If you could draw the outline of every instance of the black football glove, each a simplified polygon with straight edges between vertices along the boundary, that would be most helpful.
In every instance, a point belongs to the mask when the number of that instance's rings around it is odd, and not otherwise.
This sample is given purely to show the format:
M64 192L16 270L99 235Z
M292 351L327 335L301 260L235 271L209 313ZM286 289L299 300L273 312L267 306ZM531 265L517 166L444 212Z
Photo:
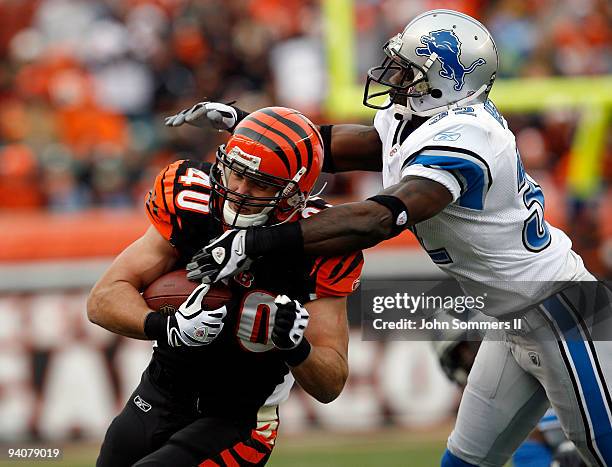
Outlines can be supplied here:
M194 281L200 281L204 283L213 283L225 278L245 269L250 265L252 261L247 255L245 244L247 230L228 230L192 257L191 262L186 265L188 279Z
M277 308L274 321L271 337L272 341L276 347L283 350L287 350L296 348L304 338L305 331L308 325L309 317L308 311L296 300L292 300L284 295L278 295L274 302Z

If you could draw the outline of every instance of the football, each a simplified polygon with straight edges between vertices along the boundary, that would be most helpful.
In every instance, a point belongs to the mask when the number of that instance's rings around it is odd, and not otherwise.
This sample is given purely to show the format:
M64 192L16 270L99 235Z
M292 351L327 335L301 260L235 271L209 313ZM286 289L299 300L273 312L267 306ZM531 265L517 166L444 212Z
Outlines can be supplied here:
M142 294L147 304L152 310L159 311L167 315L173 314L200 283L189 281L186 276L186 270L183 269L170 272L160 277L150 284ZM227 303L231 298L231 292L228 286L220 282L212 285L205 297L203 303L204 309L211 310L219 308Z

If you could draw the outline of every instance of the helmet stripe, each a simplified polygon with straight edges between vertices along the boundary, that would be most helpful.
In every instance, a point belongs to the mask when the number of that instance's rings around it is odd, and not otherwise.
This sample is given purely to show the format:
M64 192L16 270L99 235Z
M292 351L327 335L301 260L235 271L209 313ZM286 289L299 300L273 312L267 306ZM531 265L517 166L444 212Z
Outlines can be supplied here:
M313 157L313 150L312 145L308 137L308 134L305 128L301 126L296 122L290 120L286 118L275 112L269 108L261 109L261 112L274 118L281 122L296 133L302 140L306 146L308 162L306 167L308 170L311 168ZM300 114L296 112L297 116Z
M248 128L244 125L240 125L233 133L237 135L242 135L247 137L255 141L260 143L275 153L281 160L285 166L288 174L291 174L290 162L287 156L283 150L272 140L260 133L252 129Z
M323 147L323 142L319 132L316 128L311 122L307 120L305 116L301 114L297 114L304 122L315 134L319 142Z
M275 128L269 125L254 117L250 116L249 121L256 123L263 128L279 136L289 144L293 150L295 154L297 161L297 165L296 172L301 168L302 164L302 160L300 152L297 146L293 140L288 136Z
M295 152L298 165L296 171L300 169L304 165L303 161L307 158L307 149L302 135L297 133L282 122L276 117L267 114L261 111L258 111L256 117L260 122L273 128L278 132L285 135L287 137L292 141L292 148L294 145L297 152ZM278 142L280 146L285 148L286 144L285 138L281 139L275 134L277 133L266 132L266 135L272 139ZM253 113L248 118L244 120L247 124L253 121ZM294 114L288 114L291 116Z

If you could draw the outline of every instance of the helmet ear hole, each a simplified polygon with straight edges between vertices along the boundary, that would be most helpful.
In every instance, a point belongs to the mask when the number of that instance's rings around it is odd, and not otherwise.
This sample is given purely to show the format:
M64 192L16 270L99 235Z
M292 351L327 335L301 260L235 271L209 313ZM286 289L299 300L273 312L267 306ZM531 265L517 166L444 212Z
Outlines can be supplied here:
M442 92L441 90L436 88L431 90L430 94L432 98L438 99L442 97Z

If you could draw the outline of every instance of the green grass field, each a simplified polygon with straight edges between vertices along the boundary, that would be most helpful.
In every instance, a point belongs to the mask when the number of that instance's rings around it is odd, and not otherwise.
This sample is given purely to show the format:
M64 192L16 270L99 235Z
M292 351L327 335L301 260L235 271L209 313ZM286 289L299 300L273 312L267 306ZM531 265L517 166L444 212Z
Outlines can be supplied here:
M272 456L268 466L273 467L402 467L406 466L417 467L434 467L439 466L439 461L446 444L446 435L428 433L424 434L405 431L389 431L372 434L344 435L328 435L326 439L309 440L305 442L293 439L285 441L281 440Z
M446 425L426 432L391 429L369 433L341 434L317 431L301 436L280 434L277 445L268 464L269 467L398 467L402 466L419 467L434 467L439 465L439 460L444 449L446 437L452 427ZM94 465L98 446L90 444L74 444L64 447L64 458L60 461L0 461L0 467L34 466L47 467L89 467Z

